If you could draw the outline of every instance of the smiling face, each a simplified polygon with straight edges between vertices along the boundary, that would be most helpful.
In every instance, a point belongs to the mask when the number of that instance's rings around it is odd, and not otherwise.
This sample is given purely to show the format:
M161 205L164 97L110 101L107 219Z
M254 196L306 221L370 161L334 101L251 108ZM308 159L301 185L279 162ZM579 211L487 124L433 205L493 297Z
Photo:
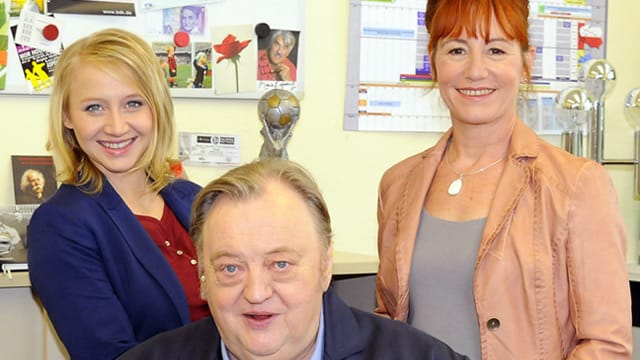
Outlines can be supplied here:
M145 99L137 89L91 64L79 62L70 79L73 85L70 90L68 107L64 115L64 127L73 130L79 146L93 164L109 179L129 171L137 165L138 161L150 145L153 128L152 111Z
M271 181L265 185L263 193L244 200L231 200L224 196L220 197L207 215L202 232L205 285L204 292L222 337L229 351L238 359L256 358L307 359L313 351L319 324L323 293L328 287L331 277L331 247L325 247L308 205L299 194L279 181Z
M441 95L449 109L453 122L480 124L498 121L514 121L517 115L517 99L521 81L526 80L528 68L533 62L534 48L524 53L520 44L514 40L509 40L494 18L491 23L488 43L481 37L469 37L464 33L458 37L441 39L438 43L433 56L438 77L438 84Z
M288 45L282 35L275 36L275 38L269 49L269 57L270 61L274 64L281 64L288 56L292 49L289 43Z

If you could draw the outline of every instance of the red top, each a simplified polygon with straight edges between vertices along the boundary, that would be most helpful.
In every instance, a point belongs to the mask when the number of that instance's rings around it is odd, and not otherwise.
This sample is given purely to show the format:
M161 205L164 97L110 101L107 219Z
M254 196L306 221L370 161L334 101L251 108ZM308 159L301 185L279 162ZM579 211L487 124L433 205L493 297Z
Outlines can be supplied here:
M272 71L267 50L263 49L258 51L258 71L257 78L258 80L275 81L281 81L278 74ZM290 69L290 73L291 81L296 81L297 74L296 73L296 66L288 57L282 62Z
M169 207L165 204L162 217L159 221L153 217L142 215L136 215L137 218L159 248L173 269L182 285L186 295L192 322L211 315L206 301L202 300L200 296L200 283L198 274L197 257L195 247L188 233L176 217Z

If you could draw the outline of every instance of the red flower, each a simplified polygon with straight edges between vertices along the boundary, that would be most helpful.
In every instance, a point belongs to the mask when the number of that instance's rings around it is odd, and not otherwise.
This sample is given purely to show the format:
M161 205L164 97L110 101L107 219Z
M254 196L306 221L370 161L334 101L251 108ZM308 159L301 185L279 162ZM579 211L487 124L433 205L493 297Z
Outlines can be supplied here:
M227 59L231 60L234 64L239 58L239 53L246 47L247 47L251 40L246 40L241 42L237 40L236 36L229 34L223 39L222 44L217 44L213 46L214 50L218 53L222 55L218 57L216 63L220 63L222 60Z
M241 42L237 40L236 36L229 34L223 39L222 44L217 44L213 46L214 50L223 56L218 57L216 63L220 63L221 61L226 59L233 63L235 72L236 88L236 92L239 92L238 68L238 64L240 57L240 52L246 47L247 47L251 40L246 40Z

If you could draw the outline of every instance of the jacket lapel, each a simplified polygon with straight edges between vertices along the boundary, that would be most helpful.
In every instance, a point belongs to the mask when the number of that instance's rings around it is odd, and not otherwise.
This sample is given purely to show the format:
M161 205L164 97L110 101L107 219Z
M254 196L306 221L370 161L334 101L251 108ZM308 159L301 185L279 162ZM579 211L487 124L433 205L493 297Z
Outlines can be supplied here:
M493 256L502 257L506 242L506 236L498 236L506 233L503 229L507 228L514 208L518 202L532 177L533 168L531 159L535 159L539 152L537 135L521 121L517 121L514 128L509 149L508 161L498 184L484 230L479 250L478 263L482 260L490 249Z
M444 135L432 149L425 151L422 155L422 160L412 169L407 174L405 180L405 188L402 199L397 208L400 212L398 215L398 238L407 240L409 241L398 241L399 244L406 245L411 245L411 249L403 249L403 251L408 250L413 254L413 248L422 211L426 195L432 181L451 133L450 131ZM404 256L402 259L408 259Z
M363 336L363 332L360 328L353 314L347 305L343 303L330 287L323 297L323 306L325 323L324 346L324 354L323 359L345 359L354 354L362 352L365 344Z
M405 189L401 201L396 208L398 212L397 217L397 236L395 254L395 260L399 268L404 268L404 271L398 271L398 284L399 290L398 294L408 294L410 267L407 265L399 265L409 263L414 252L415 242L425 198L451 134L450 130L443 135L434 147L426 151L422 155L422 159L407 175L405 179ZM402 299L398 299L398 308L408 308L408 306L404 306L409 300L407 296ZM403 314L400 318L405 319L407 314Z
M103 189L96 197L97 204L102 207L112 220L114 225L117 227L123 239L137 258L141 267L145 268L149 275L153 277L157 282L158 286L162 287L173 303L183 322L187 324L190 320L190 316L188 312L187 301L182 286L174 272L169 264L146 231L115 190L105 178Z

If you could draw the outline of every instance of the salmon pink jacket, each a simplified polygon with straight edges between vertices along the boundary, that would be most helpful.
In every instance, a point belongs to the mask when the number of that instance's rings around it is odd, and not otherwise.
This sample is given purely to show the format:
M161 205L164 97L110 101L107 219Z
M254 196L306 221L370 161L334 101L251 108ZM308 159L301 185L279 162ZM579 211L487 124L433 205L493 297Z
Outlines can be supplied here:
M518 119L514 126L506 164L487 218L475 265L473 291L480 332L482 359L487 360L520 359L631 359L632 340L631 303L626 260L626 235L615 192L607 171L600 164L585 158L579 158L544 141ZM398 320L407 321L409 308L409 278L415 240L424 199L452 132L450 129L432 148L401 161L386 171L380 183L378 209L378 247L380 263L376 283L376 313Z

